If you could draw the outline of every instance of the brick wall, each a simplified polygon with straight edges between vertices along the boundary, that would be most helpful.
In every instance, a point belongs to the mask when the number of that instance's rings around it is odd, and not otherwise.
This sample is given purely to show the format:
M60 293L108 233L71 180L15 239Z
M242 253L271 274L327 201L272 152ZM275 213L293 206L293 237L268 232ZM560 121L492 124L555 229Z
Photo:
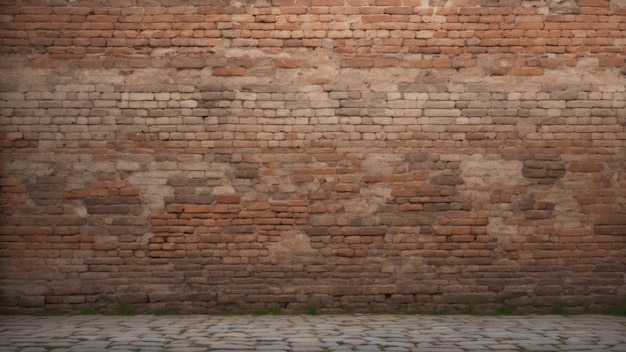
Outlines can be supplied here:
M0 295L3 311L110 309L122 301L144 310L166 308L205 312L278 306L295 311L313 303L327 311L464 309L470 301L484 309L563 306L599 310L626 296L626 0L175 0L63 0L47 1L15 0L0 6L0 111L1 174Z

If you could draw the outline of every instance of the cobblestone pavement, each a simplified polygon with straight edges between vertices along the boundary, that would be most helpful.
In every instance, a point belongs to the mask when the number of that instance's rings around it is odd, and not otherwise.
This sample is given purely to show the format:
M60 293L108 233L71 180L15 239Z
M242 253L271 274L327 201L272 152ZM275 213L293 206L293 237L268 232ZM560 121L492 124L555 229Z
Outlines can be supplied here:
M165 316L138 315L134 316L62 316L44 317L22 316L0 316L0 351L151 351L313 351L436 351L440 352L477 351L626 351L626 318L594 315L576 316L511 316L501 317L402 315L337 315L299 316L282 315L274 316L217 316L195 315Z

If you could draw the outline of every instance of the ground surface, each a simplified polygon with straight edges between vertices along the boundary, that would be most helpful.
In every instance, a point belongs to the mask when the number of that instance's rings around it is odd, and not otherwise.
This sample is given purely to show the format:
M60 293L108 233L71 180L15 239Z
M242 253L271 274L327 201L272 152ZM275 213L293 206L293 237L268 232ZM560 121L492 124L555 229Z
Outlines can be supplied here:
M101 351L106 350L129 351L251 351L440 351L626 351L626 318L594 315L576 316L508 316L504 317L397 315L309 315L223 316L188 315L172 316L108 316L93 315L89 316L60 316L44 317L22 316L0 316L0 351Z

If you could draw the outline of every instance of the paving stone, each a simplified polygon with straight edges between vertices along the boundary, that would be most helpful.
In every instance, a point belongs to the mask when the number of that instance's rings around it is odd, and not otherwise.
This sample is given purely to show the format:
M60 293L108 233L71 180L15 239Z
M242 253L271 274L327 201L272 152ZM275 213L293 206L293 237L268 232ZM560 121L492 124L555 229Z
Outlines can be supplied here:
M99 316L62 318L11 316L2 317L0 324L0 351L78 352L100 350L125 351L225 351L371 351L432 351L443 352L494 351L505 352L523 349L531 351L599 351L626 352L626 317L589 316L560 317L548 316L506 317L437 316L367 315L343 316L325 315L321 316L252 316L220 317L213 316L147 317L119 317Z
M31 352L46 352L47 350L46 348L42 347L27 347L25 348L20 350L20 351Z

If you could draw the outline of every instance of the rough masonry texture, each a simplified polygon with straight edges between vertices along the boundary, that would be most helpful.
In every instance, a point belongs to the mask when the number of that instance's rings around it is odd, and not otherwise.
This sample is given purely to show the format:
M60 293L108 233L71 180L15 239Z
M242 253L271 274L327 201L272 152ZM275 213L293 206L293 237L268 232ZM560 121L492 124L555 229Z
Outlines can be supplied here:
M314 305L326 311L431 310L464 309L469 304L492 310L505 306L547 308L556 306L600 310L626 297L626 0L107 0L13 0L0 5L0 141L1 145L0 288L2 312L105 310L127 301L139 310L166 309L201 312L276 307L294 311Z

